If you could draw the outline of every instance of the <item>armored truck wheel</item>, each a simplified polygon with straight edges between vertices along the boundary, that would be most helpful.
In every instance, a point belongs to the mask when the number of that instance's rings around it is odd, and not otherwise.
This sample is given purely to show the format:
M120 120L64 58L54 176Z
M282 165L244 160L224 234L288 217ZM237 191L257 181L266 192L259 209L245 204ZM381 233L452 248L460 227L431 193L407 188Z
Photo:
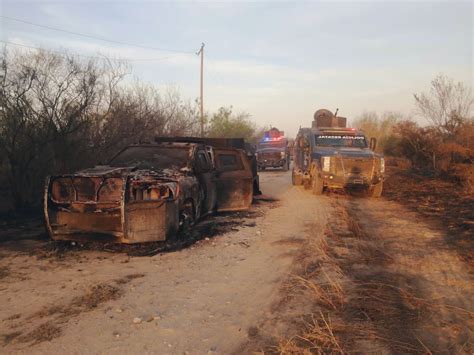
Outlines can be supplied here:
M302 185L303 183L303 179L301 175L302 174L295 174L295 172L293 169L292 174L292 184L296 186Z
M369 188L369 196L374 198L378 198L381 197L383 188L383 183L382 181L377 184L370 187Z
M324 187L322 178L321 178L317 175L316 175L312 177L311 181L311 185L312 191L314 195L321 195Z

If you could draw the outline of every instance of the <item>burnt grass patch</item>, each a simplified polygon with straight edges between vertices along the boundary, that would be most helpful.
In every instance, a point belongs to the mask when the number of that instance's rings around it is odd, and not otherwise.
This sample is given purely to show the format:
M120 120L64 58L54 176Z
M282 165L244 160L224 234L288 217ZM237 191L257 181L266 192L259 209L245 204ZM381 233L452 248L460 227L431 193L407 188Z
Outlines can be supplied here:
M91 311L97 308L102 304L109 301L119 299L122 295L122 286L134 280L146 276L143 274L130 274L109 283L101 283L94 285L89 288L82 294L75 297L67 304L58 304L51 307L47 307L31 315L25 319L23 325L28 325L36 320L49 318L49 320L36 326L26 331L17 331L2 335L3 345L5 346L14 341L22 343L27 343L32 346L45 341L50 341L62 335L62 327L68 322L70 318L77 316L82 313Z
M3 346L6 346L16 338L22 334L20 331L14 331L0 336L2 340Z
M62 332L61 328L51 322L45 322L33 330L23 335L15 337L15 340L24 343L30 343L31 345L35 345L46 341L50 341L60 336Z
M44 218L41 209L35 209L33 210L26 210L4 214L0 214L0 245L6 242L21 240L44 240L48 238L44 225Z
M417 279L410 275L389 271L387 266L393 262L389 248L377 237L366 232L360 223L357 216L360 211L356 209L354 202L350 200L346 205L342 204L344 220L351 234L332 233L337 237L328 241L332 248L351 239L355 239L355 249L350 257L339 261L339 265L345 274L350 278L352 286L350 299L342 313L342 317L348 324L357 325L365 324L373 339L383 344L395 353L423 353L427 350L417 335L420 325L419 321L423 318L430 317L433 310L428 307L428 303L417 294L420 289Z
M390 200L400 203L428 219L441 230L445 231L445 239L448 244L457 251L463 260L474 267L474 194L455 182L443 180L439 177L420 173L413 170L402 169L395 167L388 167L387 177L384 186L383 196Z

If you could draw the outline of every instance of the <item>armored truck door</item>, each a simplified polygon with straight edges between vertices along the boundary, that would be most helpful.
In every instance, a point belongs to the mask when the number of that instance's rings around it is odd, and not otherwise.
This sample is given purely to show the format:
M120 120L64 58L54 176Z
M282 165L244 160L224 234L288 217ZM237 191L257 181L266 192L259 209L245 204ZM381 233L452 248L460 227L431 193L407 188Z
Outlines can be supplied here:
M252 202L253 194L253 176L252 171L244 152L236 149L222 148L214 148L215 155L216 175L215 179L217 190L217 211L235 211L248 209Z

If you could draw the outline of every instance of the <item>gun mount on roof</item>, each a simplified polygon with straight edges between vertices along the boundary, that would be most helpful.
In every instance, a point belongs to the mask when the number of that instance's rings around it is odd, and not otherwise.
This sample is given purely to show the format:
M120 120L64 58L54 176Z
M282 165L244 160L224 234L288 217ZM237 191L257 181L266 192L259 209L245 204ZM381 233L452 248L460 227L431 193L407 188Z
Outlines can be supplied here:
M326 109L318 109L314 114L314 119L312 123L312 128L333 127L345 128L347 124L347 117L341 117L337 116L338 109L336 110L336 114L334 114L330 111Z

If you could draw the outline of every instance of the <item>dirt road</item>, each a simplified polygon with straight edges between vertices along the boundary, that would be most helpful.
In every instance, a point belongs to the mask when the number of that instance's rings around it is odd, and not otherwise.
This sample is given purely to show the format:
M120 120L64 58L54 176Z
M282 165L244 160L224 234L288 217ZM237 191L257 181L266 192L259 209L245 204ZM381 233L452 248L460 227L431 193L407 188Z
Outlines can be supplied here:
M211 238L206 238L184 249L147 257L130 257L125 254L76 249L58 254L41 252L44 242L31 241L0 243L0 333L3 339L2 353L133 353L188 354L246 352L260 349L283 350L282 343L297 348L309 345L293 340L304 328L305 317L330 311L320 301L326 297L335 307L330 310L333 319L370 331L371 337L358 337L356 332L335 331L336 350L369 350L422 352L431 347L443 350L470 351L472 345L473 285L472 271L445 244L443 235L397 204L383 200L370 200L334 195L315 197L300 187L292 187L289 173L267 171L261 174L262 191L279 201L257 203L249 213L242 216L218 216L212 220L215 225L232 225L231 230ZM294 282L296 276L313 283L329 284L321 275L328 275L337 287L328 292L323 291L315 301L315 292ZM414 298L407 301L406 289ZM357 319L364 312L363 324Z

